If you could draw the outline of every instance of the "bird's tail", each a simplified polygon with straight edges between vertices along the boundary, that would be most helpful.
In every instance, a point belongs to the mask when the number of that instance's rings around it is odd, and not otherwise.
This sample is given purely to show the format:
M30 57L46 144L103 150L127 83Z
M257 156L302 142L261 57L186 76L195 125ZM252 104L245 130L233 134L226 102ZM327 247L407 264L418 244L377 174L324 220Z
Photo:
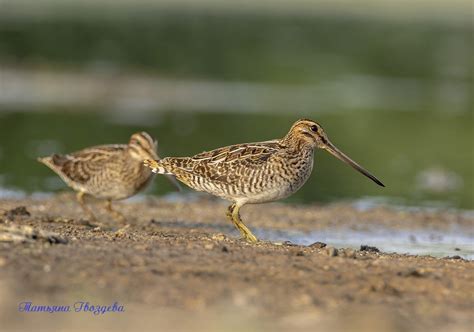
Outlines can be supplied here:
M166 175L166 178L176 187L178 191L181 191L182 189L179 183L176 179L174 175L164 167L161 159L154 160L152 159L146 159L148 160L144 160L143 164L151 169L153 173Z
M39 157L38 156L37 161L46 165L47 165L51 163L51 157Z
M68 160L63 156L55 154L54 154L53 155L44 157L38 157L37 160L39 162L54 170L60 168L64 164L64 160Z
M148 159L144 161L144 165L152 170L153 173L160 174L172 175L172 173L167 170L162 164L162 160L156 160Z

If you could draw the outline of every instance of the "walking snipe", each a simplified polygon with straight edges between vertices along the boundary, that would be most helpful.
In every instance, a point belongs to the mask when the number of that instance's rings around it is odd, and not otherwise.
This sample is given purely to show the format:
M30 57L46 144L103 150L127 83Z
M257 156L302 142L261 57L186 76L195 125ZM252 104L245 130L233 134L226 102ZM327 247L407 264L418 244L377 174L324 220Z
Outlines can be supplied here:
M95 216L85 203L83 196L87 194L107 201L106 209L118 219L126 220L120 213L112 209L112 201L124 199L134 195L146 186L152 178L152 172L147 168L143 166L143 160L148 158L159 159L157 152L157 143L147 132L140 132L132 135L128 144L105 145L90 147L73 153L62 155L54 154L50 156L37 159L59 175L66 184L77 192L77 200L92 220L96 220Z
M238 144L198 154L192 157L185 157L177 158L171 157L158 160L147 160L143 163L152 169L154 173L174 175L177 179L195 190L207 192L232 202L227 211L227 215L239 230L245 239L255 243L257 239L241 220L239 210L245 204L263 203L273 201L287 197L295 192L306 182L312 171L314 150L317 148L325 150L354 168L381 186L385 186L378 179L339 150L330 142L327 135L319 124L311 120L301 119L294 123L287 135L280 139L254 143Z

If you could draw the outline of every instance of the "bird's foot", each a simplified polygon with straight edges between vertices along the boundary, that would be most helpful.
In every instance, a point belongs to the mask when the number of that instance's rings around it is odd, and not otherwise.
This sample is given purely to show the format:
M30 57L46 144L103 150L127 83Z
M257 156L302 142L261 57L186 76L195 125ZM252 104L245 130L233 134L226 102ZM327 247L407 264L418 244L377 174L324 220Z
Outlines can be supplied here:
M247 228L244 226L247 229L243 229L239 228L240 233L241 231L242 236L242 240L244 240L250 243L257 243L258 241L257 237Z
M127 231L130 227L130 226L131 225L127 224L126 225L122 227L113 233L117 237L124 237L126 235Z

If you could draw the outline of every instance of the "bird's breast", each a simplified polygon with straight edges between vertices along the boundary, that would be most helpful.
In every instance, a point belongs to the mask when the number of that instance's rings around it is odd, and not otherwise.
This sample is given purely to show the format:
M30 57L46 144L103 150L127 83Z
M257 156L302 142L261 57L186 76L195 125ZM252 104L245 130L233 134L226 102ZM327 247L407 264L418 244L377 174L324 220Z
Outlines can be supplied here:
M280 157L275 160L270 160L267 167L255 171L250 181L246 181L244 191L244 195L247 203L255 203L279 200L287 197L299 190L309 178L311 174L313 166L313 153L309 153L305 155L293 155Z

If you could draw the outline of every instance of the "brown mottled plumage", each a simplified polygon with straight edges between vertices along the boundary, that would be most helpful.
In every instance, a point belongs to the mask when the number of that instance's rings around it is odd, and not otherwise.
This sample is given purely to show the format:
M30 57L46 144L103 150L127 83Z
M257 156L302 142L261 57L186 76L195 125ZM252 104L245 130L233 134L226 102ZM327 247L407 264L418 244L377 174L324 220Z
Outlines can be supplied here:
M152 172L147 168L143 166L143 160L149 158L158 159L157 150L157 143L147 132L140 132L132 135L128 144L105 145L90 147L73 153L62 155L54 154L48 157L38 158L40 162L46 165L59 175L66 184L76 191L78 201L91 218L95 219L92 212L85 204L83 195L88 194L97 198L107 200L107 210L120 219L125 219L119 213L112 209L111 201L124 199L134 195L145 187L152 178Z
M310 120L302 119L295 122L286 136L280 139L254 143L238 144L199 154L192 157L172 158L166 158L159 160L146 160L145 165L151 168L153 172L161 174L172 174L179 180L195 190L204 191L233 202L228 210L227 215L248 241L255 242L256 238L240 219L239 210L244 204L259 203L273 201L287 197L297 191L306 181L312 173L314 152L316 148L324 149L370 178L379 185L384 186L380 181L336 148L330 141L320 125Z

